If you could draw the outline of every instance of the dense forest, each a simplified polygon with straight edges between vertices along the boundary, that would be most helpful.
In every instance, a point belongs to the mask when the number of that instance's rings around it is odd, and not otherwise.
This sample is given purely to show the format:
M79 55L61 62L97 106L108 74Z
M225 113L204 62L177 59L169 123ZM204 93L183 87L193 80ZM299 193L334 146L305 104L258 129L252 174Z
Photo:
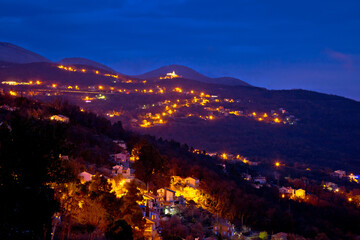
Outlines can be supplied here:
M62 101L47 103L0 95L0 106L7 106L0 109L0 194L1 198L0 219L0 239L50 239L53 232L57 232L56 239L75 239L85 233L89 234L90 238L107 239L142 239L144 226L141 210L137 204L142 198L135 180L126 186L127 192L119 198L112 192L111 187L102 174L101 169L111 165L109 155L117 150L113 140L122 138L128 145L129 152L137 151L139 160L135 162L135 176L150 189L155 190L169 185L171 176L194 176L200 180L200 191L207 200L205 208L197 205L198 212L190 216L213 214L232 221L237 227L248 226L256 230L272 233L285 232L318 239L355 239L360 233L360 209L354 205L349 204L340 197L318 190L325 200L308 203L280 199L278 190L272 187L254 188L242 178L241 172L255 171L239 163L228 163L225 172L220 160L204 154L194 154L188 145L156 138L151 136L143 136L124 130L120 122L112 123L103 117L86 111ZM191 202L188 209L181 210L183 218L174 217L162 225L163 239L174 239L185 238L196 231L206 235L205 227L208 221L199 221L199 225L187 225L188 211L197 206L195 202ZM87 168L98 172L93 180L82 185L76 176ZM61 114L70 118L69 124L49 120L49 116L54 114ZM61 225L54 224L61 215Z

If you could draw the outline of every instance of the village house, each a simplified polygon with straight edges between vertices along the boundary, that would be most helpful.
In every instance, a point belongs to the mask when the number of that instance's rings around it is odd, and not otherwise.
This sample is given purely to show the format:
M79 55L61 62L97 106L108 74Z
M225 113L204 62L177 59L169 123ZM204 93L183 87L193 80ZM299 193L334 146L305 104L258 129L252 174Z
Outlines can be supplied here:
M338 190L338 185L332 182L325 182L325 184L323 186L324 188L330 191L336 191L337 188Z
M114 165L112 169L112 174L116 176L117 175L121 174L123 178L124 178L126 182L131 182L131 180L135 179L135 176L132 169L128 167L124 167L123 165Z
M295 196L296 198L305 199L306 194L305 190L301 189L297 189L296 191L295 189Z
M199 185L199 179L192 177L189 177L185 178L185 183L190 187L197 188Z
M346 172L342 170L338 170L334 171L332 175L335 177L337 177L341 179L341 178L346 177Z
M155 238L157 234L156 225L155 221L147 217L145 217L146 223L145 222L144 234L144 238L150 240L155 239Z
M224 220L221 220L219 221L213 225L213 232L216 236L220 236L223 238L230 238L230 239L234 236L235 228L231 223Z
M126 163L130 161L130 155L127 153L115 153L117 154L112 154L111 156L115 162L120 163Z
M80 179L81 183L85 183L89 181L91 181L93 175L90 173L85 171L83 172L78 175Z
M157 191L159 198L161 198L163 201L168 202L174 202L175 200L175 194L176 192L170 189L166 188L160 188L162 189L158 189Z
M116 165L112 167L112 172L114 176L115 174L115 176L121 173L122 173L123 166L121 165Z
M254 178L254 183L258 183L262 185L266 184L266 178L262 176L259 176Z
M50 120L64 122L64 123L68 123L69 122L69 118L65 116L61 115L54 115L50 117Z
M282 198L286 198L284 197L288 198L293 197L291 196L295 195L295 192L293 188L289 187L282 187L280 188L279 189L279 193Z
M144 193L143 195L143 199L142 204L148 207L150 208L148 209L156 209L158 206L157 201L158 197L151 193Z
M252 178L250 174L244 173L242 173L241 176L242 176L244 180L249 181L251 181Z
M126 150L127 148L127 147L126 143L122 140L114 140L113 142L123 149Z
M67 155L61 155L60 153L59 158L62 160L67 160L68 161L69 160L69 156Z
M162 215L163 214L172 214L174 211L175 207L177 198L175 195L176 192L170 189L166 188L162 188L157 190L159 202L159 209Z
M359 183L359 175L355 175L352 173L347 176L350 182L354 182Z

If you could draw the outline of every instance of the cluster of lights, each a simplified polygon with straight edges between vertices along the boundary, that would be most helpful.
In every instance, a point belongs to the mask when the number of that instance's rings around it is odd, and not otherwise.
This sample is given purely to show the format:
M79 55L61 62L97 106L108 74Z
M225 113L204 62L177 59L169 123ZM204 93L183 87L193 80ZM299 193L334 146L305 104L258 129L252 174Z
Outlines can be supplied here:
M120 111L116 111L114 110L105 114L109 117L117 117L121 115L121 112Z
M42 84L41 81L37 80L38 81L21 82L11 81L5 81L1 82L2 84L7 85L15 86L20 85L40 85Z
M180 76L175 73L175 71L174 71L170 73L165 74L167 75L159 78L161 79L168 79L179 78Z
M85 73L89 71L85 69L84 68L80 69L75 68L75 67L59 65L60 66L56 66L60 69L72 72L80 72ZM110 74L106 73L108 74L102 74L103 76L110 77L117 79L120 77L118 75ZM94 73L98 75L101 74L98 70L90 70Z

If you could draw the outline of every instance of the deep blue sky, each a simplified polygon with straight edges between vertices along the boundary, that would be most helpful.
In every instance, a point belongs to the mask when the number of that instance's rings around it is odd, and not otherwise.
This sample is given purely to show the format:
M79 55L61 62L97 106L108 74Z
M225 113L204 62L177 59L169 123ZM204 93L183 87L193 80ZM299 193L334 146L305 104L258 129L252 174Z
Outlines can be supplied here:
M55 61L65 57L85 57L105 64L125 74L138 74L167 64L182 64L193 68L204 74L211 76L230 76L237 77L254 85L274 89L302 88L340 95L360 100L360 0L331 1L276 1L236 0L232 1L186 0L104 0L100 1L86 0L65 0L61 1L35 0L0 0L0 41L10 42L36 52Z

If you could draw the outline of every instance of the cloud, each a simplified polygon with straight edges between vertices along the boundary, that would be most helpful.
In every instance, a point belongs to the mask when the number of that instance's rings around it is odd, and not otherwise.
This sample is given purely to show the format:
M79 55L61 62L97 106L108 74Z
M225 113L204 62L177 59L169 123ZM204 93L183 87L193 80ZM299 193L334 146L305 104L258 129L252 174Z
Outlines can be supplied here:
M353 67L354 63L352 58L351 55L342 53L338 51L335 51L331 49L327 49L326 52L326 53L330 58L335 60L341 63L345 68L349 70L353 70L354 69Z

